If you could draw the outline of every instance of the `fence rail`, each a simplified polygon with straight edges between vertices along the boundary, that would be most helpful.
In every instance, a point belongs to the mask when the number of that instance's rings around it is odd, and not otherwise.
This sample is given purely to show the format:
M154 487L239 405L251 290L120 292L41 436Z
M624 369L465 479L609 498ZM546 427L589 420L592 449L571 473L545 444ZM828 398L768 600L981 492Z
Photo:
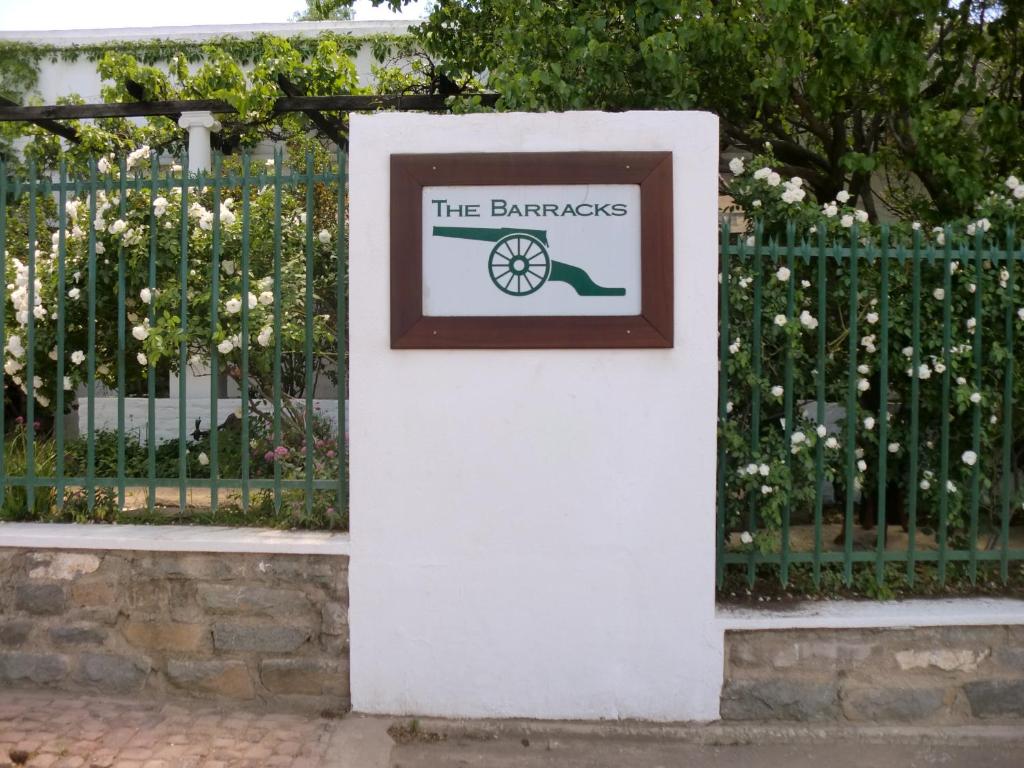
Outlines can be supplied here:
M886 228L866 243L854 229L845 243L828 242L824 224L810 240L798 240L791 226L785 244L756 236L735 238L724 220L721 229L717 555L719 587L768 580L788 587L797 575L817 589L828 568L847 586L861 573L878 590L897 578L912 586L920 578L1009 581L1012 565L1024 561L1024 537L1021 526L1024 377L1014 358L1022 352L1023 296L1018 263L1024 257L1011 230L997 243L979 231L969 242L956 242L948 230L941 245L926 243L920 231L901 243Z
M177 489L181 511L193 489L208 489L209 512L217 513L222 491L235 492L242 512L250 511L253 491L261 493L260 503L279 517L287 507L296 523L337 527L346 524L346 317L345 156L305 158L304 168L287 170L281 153L257 168L248 156L231 162L215 155L212 171L188 174L188 156L161 170L158 156L141 151L117 160L91 160L86 177L70 178L63 163L55 177L40 177L32 165L24 178L11 178L0 163L0 270L4 275L0 336L5 365L5 405L0 424L6 447L0 455L0 507L5 517L40 516L74 502L83 516L93 519L103 488L117 494L104 502L125 509L129 487L145 490L147 513L154 513L158 489ZM157 380L176 373L177 443L158 445L156 433ZM189 370L199 365L210 370L207 431L188 431ZM132 387L146 387L146 442L130 439L125 422L125 400ZM97 384L115 391L118 429L109 438L96 432ZM336 383L337 413L316 413L313 395L322 376ZM236 384L241 406L226 425L219 410L223 377ZM77 406L86 410L84 439L69 437L65 414Z

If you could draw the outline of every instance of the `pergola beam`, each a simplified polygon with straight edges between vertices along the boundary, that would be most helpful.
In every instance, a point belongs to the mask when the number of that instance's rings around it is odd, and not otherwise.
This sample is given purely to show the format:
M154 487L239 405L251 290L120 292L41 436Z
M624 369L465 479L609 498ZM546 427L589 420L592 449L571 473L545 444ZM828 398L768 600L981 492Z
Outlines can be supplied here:
M37 119L28 121L73 143L80 143L80 138L77 131L74 127L65 125L50 119ZM0 107L21 107L17 103L0 96Z
M319 110L309 109L303 111L318 128L340 148L347 148L348 143L344 127L340 122L326 116ZM278 85L287 97L300 97L306 95L283 74L278 74Z
M184 112L207 111L218 113L232 113L236 111L228 102L217 99L191 100L140 101L131 103L47 105L43 106L23 106L0 102L0 122L32 122L116 117L177 116ZM274 114L293 112L326 111L372 111L390 109L402 111L441 111L447 108L447 96L427 94L398 94L386 95L285 96L276 100ZM462 97L480 96L485 105L494 105L500 94L486 93L464 93Z

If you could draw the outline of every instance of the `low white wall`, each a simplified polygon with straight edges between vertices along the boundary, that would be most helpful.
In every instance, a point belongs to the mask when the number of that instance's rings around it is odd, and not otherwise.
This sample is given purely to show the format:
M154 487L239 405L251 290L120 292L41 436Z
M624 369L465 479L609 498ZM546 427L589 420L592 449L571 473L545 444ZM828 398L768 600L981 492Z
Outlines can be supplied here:
M722 633L715 620L714 567L717 278L717 120L705 113L642 112L443 116L385 114L352 117L351 188L351 601L352 689L355 710L422 715L579 718L715 719L722 675ZM665 150L674 152L675 246L675 348L666 350L392 351L389 347L389 155L394 153Z
M200 398L190 398L183 401L176 398L155 398L154 405L156 443L162 443L179 437L179 404L185 402L186 424L186 438L192 440L196 419L200 421L199 429L204 432L210 431L211 399L207 396ZM148 439L148 398L126 397L125 402L125 432L136 436L144 445ZM118 401L116 397L96 397L95 402L94 426L96 430L116 431L118 427ZM313 399L314 410L326 421L337 427L338 419L338 400ZM240 414L242 400L236 398L218 399L218 421L221 425L233 414ZM81 398L77 414L78 435L87 434L88 416L88 401ZM272 413L271 407L260 405L262 411Z

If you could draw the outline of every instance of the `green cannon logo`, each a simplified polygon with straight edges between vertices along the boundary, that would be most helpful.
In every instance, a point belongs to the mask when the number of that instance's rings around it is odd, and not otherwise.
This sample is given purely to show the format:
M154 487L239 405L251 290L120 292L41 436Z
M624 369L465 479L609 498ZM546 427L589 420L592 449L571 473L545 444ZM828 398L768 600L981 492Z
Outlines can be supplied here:
M625 296L625 288L608 288L597 285L583 269L550 258L548 251L547 233L543 230L500 228L475 228L434 226L433 236L483 241L496 243L489 254L488 267L491 280L500 291L511 296L525 296L537 292L548 280L568 283L579 296Z

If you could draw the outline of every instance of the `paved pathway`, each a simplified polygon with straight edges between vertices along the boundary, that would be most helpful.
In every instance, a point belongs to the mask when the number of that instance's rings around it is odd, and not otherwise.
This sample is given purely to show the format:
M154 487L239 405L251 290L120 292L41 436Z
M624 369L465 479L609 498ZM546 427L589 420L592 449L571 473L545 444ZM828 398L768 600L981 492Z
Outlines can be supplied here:
M392 768L823 768L864 768L868 766L898 766L902 768L1019 768L1023 764L1021 748L1006 745L981 747L876 745L845 741L822 744L768 745L758 746L740 745L720 746L665 742L571 738L545 741L524 746L521 742L509 739L486 742L457 740L439 744L410 744L396 747L392 754Z
M330 741L339 721L292 714L275 714L258 711L222 710L204 703L169 703L0 690L0 768L24 765L28 768L319 768L327 763Z

